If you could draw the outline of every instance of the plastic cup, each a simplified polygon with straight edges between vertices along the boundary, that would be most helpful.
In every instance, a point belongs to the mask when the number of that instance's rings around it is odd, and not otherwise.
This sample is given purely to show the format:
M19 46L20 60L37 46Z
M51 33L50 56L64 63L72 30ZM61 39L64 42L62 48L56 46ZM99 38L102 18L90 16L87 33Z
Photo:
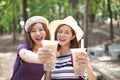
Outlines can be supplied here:
M78 76L82 76L84 73L84 66L83 65L79 65L81 64L77 61L75 60L79 57L84 57L84 53L82 53L86 51L86 49L84 48L74 48L72 49L71 49L73 61L73 66L75 75Z
M51 49L53 52L56 52L57 50L58 41L50 40L42 40L42 46L45 48Z
M50 71L54 69L55 68L56 54L54 54L58 51L57 50L58 41L47 40L43 40L42 43L43 48L47 48L53 50L51 52L52 56L48 59L47 58L44 64L44 70L46 71Z

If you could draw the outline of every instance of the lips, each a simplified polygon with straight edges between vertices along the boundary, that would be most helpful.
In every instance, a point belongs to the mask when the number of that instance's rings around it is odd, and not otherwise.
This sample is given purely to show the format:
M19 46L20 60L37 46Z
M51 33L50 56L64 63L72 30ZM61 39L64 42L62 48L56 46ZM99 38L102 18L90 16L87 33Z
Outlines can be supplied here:
M60 43L61 42L67 41L64 39L59 39Z
M38 37L34 39L39 42L39 41L43 40L43 37Z

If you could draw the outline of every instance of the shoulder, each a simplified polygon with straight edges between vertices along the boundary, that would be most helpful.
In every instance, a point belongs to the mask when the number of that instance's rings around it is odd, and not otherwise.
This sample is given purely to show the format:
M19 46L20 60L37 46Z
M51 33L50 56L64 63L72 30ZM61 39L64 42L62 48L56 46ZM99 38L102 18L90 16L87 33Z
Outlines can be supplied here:
M22 49L28 49L28 47L26 43L22 43L24 44L20 44L18 47L18 51L20 51Z
M18 46L18 48L27 47L27 44L25 43L21 44Z

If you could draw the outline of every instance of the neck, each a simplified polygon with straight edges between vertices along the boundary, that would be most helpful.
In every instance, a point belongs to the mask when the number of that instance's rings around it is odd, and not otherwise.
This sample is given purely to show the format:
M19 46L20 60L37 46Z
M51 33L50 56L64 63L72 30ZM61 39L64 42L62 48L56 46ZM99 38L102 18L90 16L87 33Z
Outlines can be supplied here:
M65 54L69 52L70 52L70 50L69 46L63 46L65 47L61 47L61 54Z
M33 48L33 50L39 51L37 50L43 46L41 45L35 44Z

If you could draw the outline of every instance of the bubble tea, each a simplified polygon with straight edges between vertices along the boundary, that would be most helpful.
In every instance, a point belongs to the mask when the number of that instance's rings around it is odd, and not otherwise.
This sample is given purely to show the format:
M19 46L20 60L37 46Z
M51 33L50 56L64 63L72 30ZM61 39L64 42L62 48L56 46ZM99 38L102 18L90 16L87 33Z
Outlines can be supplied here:
M81 65L80 64L77 60L76 62L77 58L81 57L85 57L84 56L85 53L82 53L86 51L86 49L82 47L84 46L82 45L81 48L73 48L71 49L73 61L73 66L75 75L78 76L82 76L84 73L84 67L85 66ZM82 44L84 43L80 43Z
M52 53L51 52L52 56L48 59L47 58L44 64L44 70L46 71L50 71L54 69L55 67L56 55L57 49L58 41L48 40L43 40L42 43L43 48L47 48L53 50L51 51Z
M84 54L82 49L80 48L73 48L75 49L71 49L72 53L73 62L73 66L75 75L80 76L82 76L84 73L84 66L83 65L79 65L81 64L75 60L77 60L77 58L82 57L84 57Z

